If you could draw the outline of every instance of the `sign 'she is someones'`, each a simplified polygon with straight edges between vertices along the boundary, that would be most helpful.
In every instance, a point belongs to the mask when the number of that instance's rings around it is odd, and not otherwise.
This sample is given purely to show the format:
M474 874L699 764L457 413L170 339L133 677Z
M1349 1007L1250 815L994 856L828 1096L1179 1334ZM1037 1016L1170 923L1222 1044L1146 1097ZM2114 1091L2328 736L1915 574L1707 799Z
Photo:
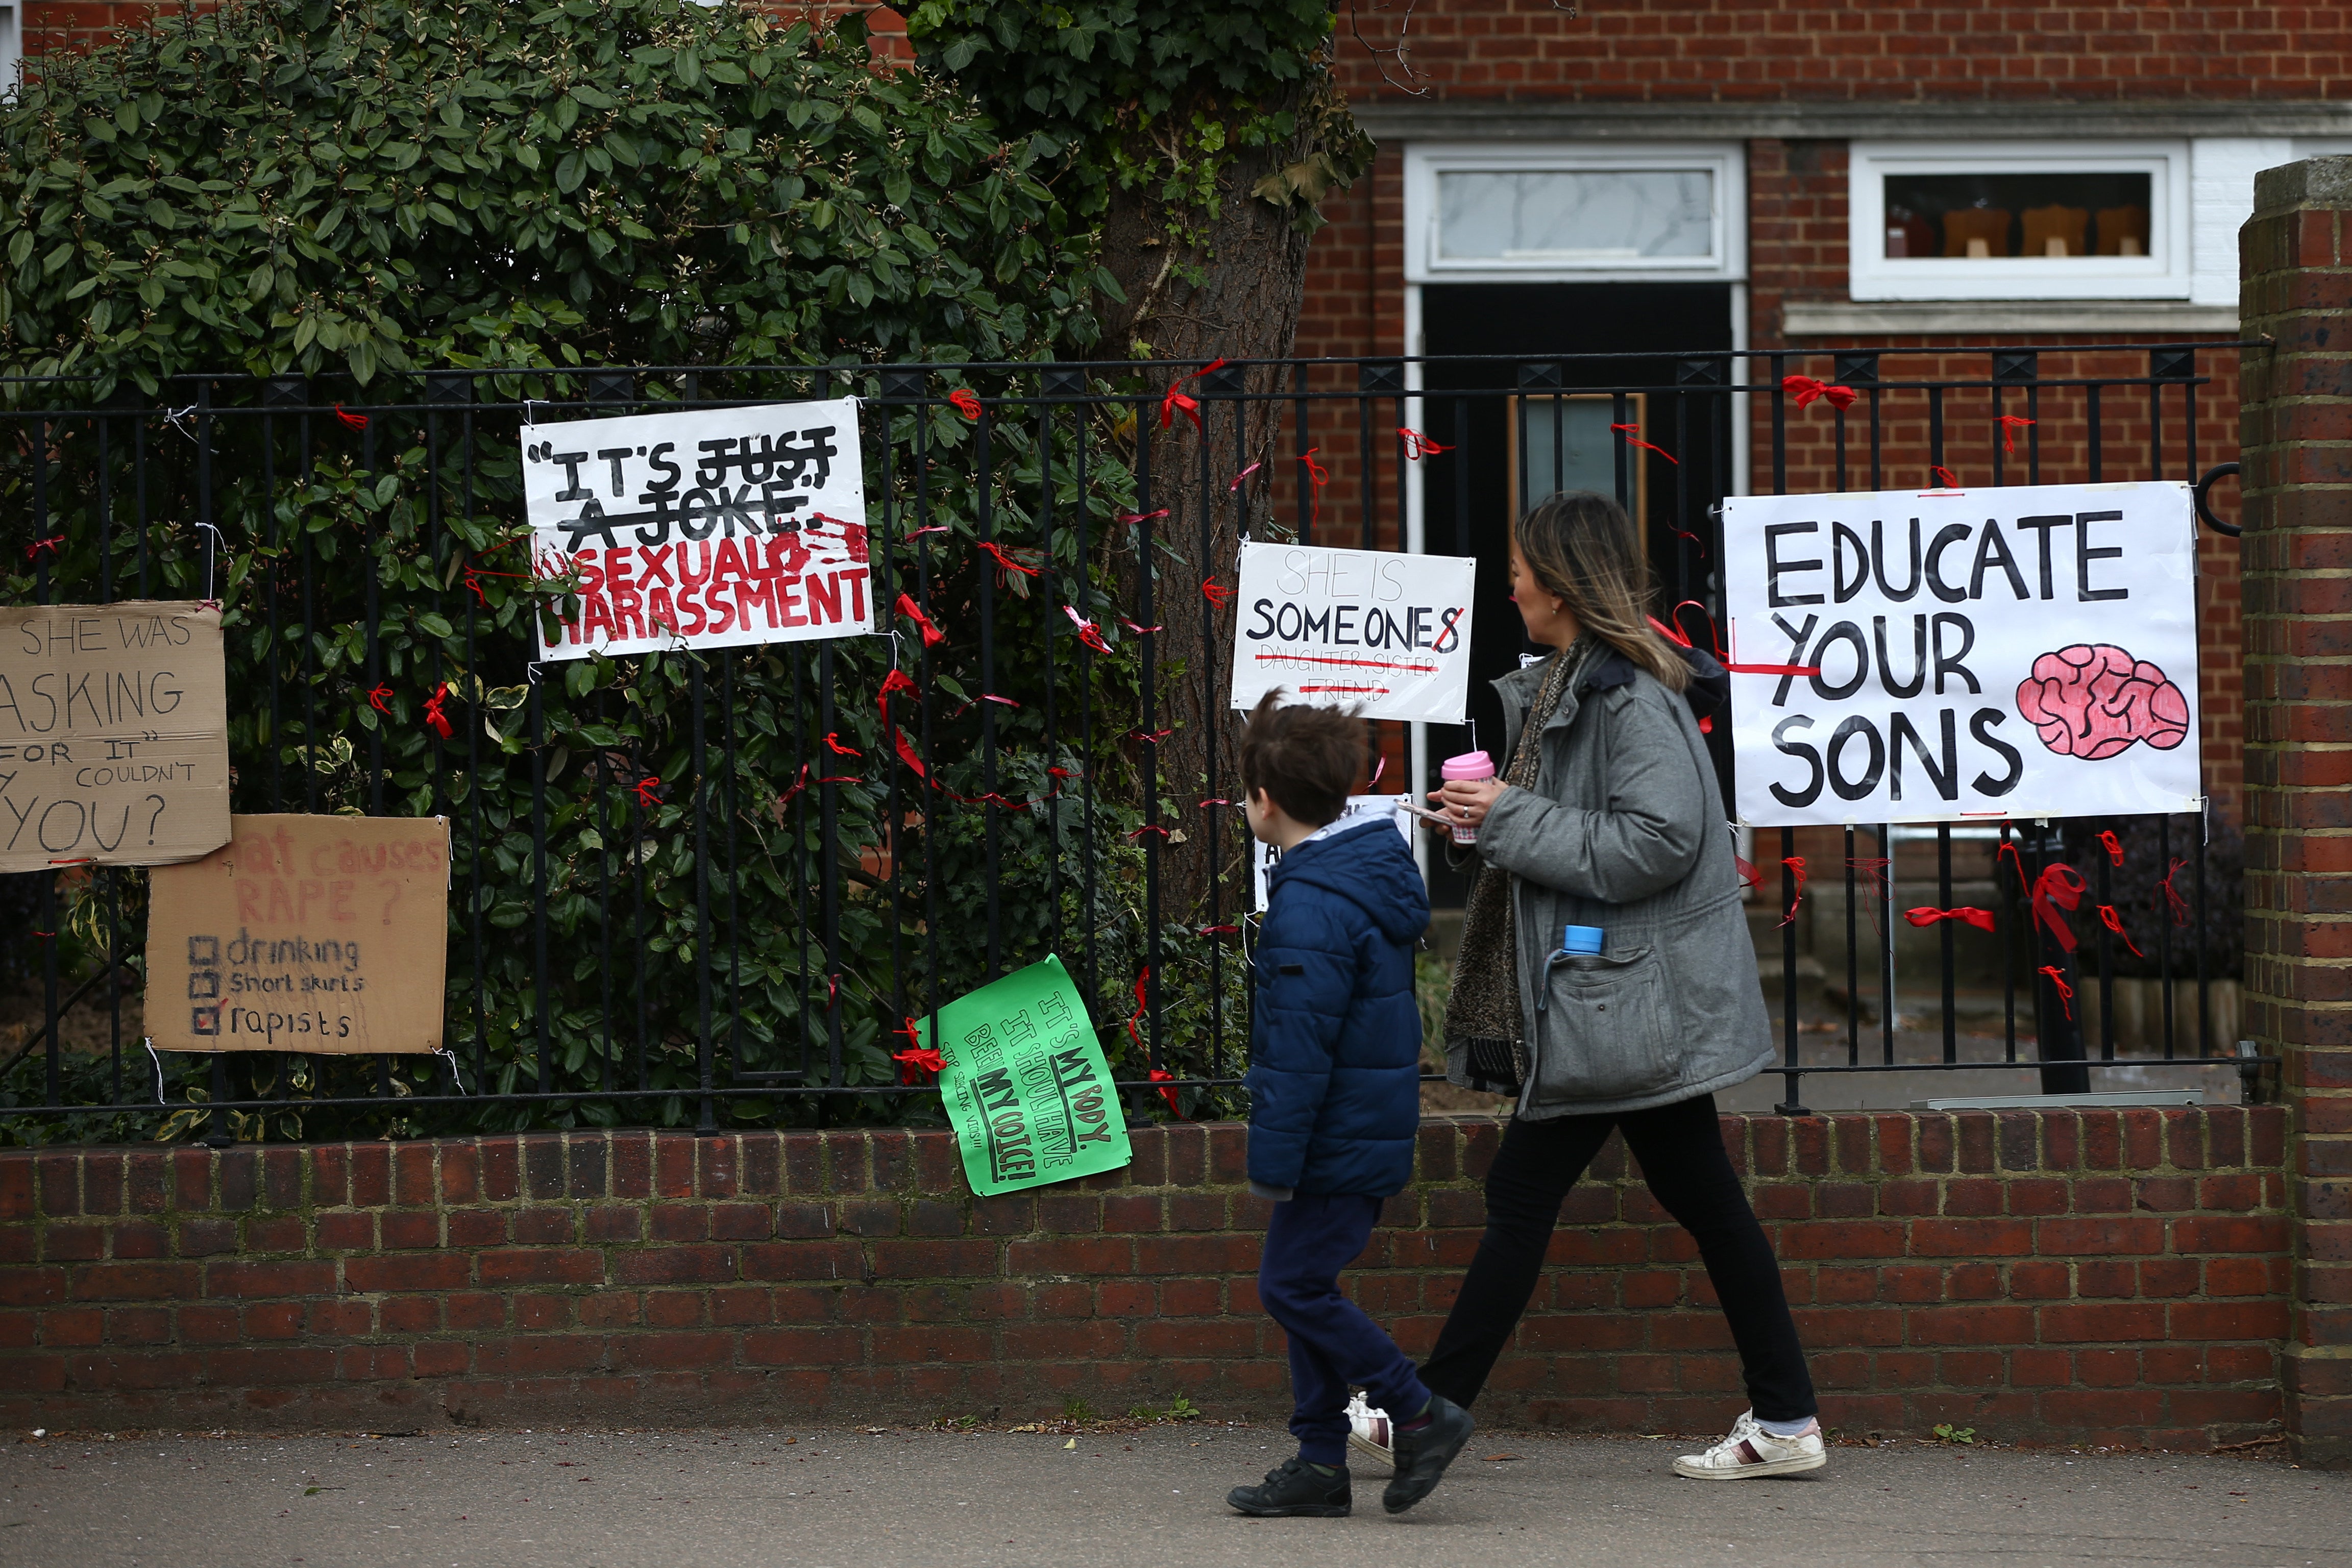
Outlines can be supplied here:
M1360 708L1367 719L1460 723L1466 705L1475 559L1256 542L1241 545L1231 702L1245 711L1276 686L1309 705Z
M2152 482L1730 499L1726 504L1725 540L1738 816L1750 825L1941 822L2190 812L2200 808L2193 506L2185 483Z
M527 510L539 575L577 579L579 612L551 639L541 630L541 660L836 637L871 632L874 612L856 400L840 399L525 426L522 434Z
M21 606L0 609L0 873L47 871L60 864L156 865L195 858L228 841L230 826L224 647L219 608L185 602L128 602L106 605Z

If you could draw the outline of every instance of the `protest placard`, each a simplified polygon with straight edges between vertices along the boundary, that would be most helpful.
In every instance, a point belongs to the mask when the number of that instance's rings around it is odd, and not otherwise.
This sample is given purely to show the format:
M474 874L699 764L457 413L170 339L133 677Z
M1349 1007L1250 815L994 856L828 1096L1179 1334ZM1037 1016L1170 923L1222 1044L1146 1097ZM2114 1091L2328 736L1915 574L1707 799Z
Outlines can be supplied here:
M874 616L856 399L838 399L524 426L522 432L526 503L538 575L576 581L579 612L551 638L540 629L541 660L835 637L869 633Z
M225 666L220 609L194 603L141 601L102 605L16 606L0 609L0 873L43 870L60 864L154 865L196 858L228 841L230 827Z
M1751 825L1937 822L2189 812L2200 806L2193 511L2187 484L2147 482L1729 499L1725 518L1727 604L1731 650L1738 815Z
M1282 686L1301 700L1320 706L1360 707L1365 719L1460 722L1467 701L1474 559L1267 543L1241 545L1231 700L1234 709L1248 710L1268 690Z
M146 1026L155 1048L184 1051L270 1050L326 1054L431 1052L441 1047L451 851L447 819L321 816L236 816L229 843L197 862L159 868L152 876L147 943Z
M1398 795L1350 795L1339 821L1346 822L1378 814L1389 816L1404 837L1409 850L1412 842L1412 816L1402 808L1401 803L1408 797ZM1263 913L1267 905L1269 874L1282 858L1282 850L1253 837L1252 847L1255 909Z
M1132 1158L1123 1117L1109 1069L1076 989L1057 957L1050 956L939 1009L939 1038L932 1039L930 1017L917 1018L912 1026L920 1046L940 1053L940 1088L973 1192L982 1195L1053 1184L1123 1167Z

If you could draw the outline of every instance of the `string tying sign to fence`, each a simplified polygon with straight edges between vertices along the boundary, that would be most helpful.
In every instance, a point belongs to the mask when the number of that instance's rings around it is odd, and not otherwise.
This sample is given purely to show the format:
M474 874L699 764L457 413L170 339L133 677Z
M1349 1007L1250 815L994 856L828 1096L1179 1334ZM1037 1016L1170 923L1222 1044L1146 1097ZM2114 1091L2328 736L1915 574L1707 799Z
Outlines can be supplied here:
M541 660L828 638L869 634L875 619L856 401L838 399L533 425L523 431L523 478L538 574L575 586L579 611L551 638L541 630Z

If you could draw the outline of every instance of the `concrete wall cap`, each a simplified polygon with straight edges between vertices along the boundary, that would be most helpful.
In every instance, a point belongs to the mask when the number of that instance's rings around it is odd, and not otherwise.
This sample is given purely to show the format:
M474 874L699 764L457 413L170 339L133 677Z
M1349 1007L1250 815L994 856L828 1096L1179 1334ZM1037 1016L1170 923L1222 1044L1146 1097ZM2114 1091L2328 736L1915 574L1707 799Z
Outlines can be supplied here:
M2332 155L2306 159L2258 172L2255 182L2255 207L2257 215L2299 207L2352 207L2352 155Z

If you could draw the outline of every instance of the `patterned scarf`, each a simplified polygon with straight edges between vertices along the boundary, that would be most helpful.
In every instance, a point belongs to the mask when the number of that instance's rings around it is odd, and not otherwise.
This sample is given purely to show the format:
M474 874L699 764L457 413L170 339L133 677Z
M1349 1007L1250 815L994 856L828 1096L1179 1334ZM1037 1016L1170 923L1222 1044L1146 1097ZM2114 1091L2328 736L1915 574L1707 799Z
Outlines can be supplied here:
M1469 1088L1517 1097L1525 1080L1528 1064L1517 964L1515 878L1496 867L1480 865L1465 906L1462 941L1444 1020L1444 1037L1449 1047L1464 1047ZM1535 788L1540 765L1540 734L1599 646L1596 638L1581 635L1569 648L1550 657L1502 781L1524 790Z

